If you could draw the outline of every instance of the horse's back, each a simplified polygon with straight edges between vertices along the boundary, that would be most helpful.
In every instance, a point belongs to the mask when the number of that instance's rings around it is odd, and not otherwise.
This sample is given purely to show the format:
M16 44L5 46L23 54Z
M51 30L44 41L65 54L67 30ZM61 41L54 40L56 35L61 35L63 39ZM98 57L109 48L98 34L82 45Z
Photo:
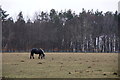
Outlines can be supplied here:
M37 49L38 48L32 48L31 53L36 53Z
M42 49L32 48L31 53L40 54L44 54L44 51Z

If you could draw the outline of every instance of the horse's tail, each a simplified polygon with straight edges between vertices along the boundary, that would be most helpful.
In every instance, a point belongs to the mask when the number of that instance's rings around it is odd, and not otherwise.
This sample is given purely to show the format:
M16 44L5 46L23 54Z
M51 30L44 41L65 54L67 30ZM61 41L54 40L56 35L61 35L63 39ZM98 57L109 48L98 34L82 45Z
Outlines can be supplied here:
M34 60L34 49L32 49L30 55L30 59L33 57Z

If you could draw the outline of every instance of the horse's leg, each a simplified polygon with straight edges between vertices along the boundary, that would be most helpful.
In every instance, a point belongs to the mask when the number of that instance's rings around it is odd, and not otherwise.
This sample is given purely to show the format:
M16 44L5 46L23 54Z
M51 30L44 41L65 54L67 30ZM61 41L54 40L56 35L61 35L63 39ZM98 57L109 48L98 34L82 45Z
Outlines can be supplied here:
M43 59L43 55L41 53L41 59Z
M42 60L42 55L41 58Z
M45 59L45 55L44 54L40 54L42 55L41 58L41 59Z
M31 60L31 56L30 54L30 58Z
M43 57L45 60L45 54L43 52Z
M34 60L34 53L32 53L32 56Z
M33 55L33 60L34 58L34 53Z
M30 55L30 60L32 56L32 52Z
M34 54L35 53L31 52L30 56L30 60L32 57L34 60Z
M39 60L40 58L40 53L38 58Z

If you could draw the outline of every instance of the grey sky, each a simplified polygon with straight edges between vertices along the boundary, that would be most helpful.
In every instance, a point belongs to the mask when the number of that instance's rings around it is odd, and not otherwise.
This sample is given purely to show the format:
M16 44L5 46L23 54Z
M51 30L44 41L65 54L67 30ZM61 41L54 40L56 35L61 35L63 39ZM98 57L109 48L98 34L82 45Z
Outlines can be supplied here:
M39 11L50 11L51 8L52 10L52 8L59 11L62 10L64 11L66 9L71 9L77 13L81 12L82 8L87 9L85 10L89 10L93 9L94 11L98 9L100 11L107 12L105 11L109 11L116 12L114 11L118 10L118 4L119 0L0 0L0 4L4 10L8 11L6 12L10 14L10 16L15 17L17 16L20 11L22 11L25 17L28 16L33 16L36 11L38 12Z

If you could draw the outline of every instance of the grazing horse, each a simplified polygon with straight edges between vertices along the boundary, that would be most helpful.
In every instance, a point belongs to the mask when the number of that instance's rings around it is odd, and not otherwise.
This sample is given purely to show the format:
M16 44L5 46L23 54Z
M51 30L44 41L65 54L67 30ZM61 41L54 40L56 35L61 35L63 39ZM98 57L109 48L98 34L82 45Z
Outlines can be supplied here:
M31 50L30 59L33 57L34 60L34 54L39 54L38 60L39 58L40 60L40 55L42 60L44 58L45 60L45 56L44 51L40 48L41 49L34 48Z

